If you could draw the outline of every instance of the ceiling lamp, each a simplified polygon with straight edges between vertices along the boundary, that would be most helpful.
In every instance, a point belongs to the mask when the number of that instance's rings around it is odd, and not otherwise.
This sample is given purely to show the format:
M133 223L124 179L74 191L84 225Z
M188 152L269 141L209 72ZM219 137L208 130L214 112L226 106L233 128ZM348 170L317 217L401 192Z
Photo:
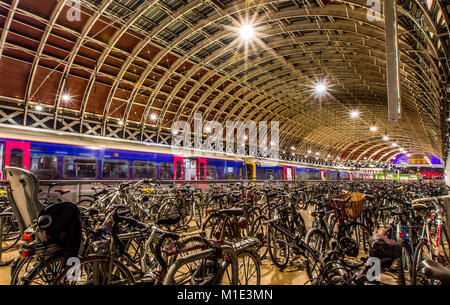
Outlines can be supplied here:
M378 128L375 126L371 126L370 129L371 132L376 132Z
M389 138L386 134L384 137L383 135L383 140L386 141L390 140L389 139Z
M66 93L67 94L63 94L62 99L63 102L69 102L71 99L70 95Z
M353 110L350 114L351 118L357 118L359 116L359 112L357 110Z
M321 83L317 84L316 84L315 88L314 86L315 91L317 94L321 94L325 92L326 92L327 88L325 84Z
M245 24L247 25L243 25L240 29L240 35L243 40L249 40L253 38L255 34L255 32L252 25L250 24Z
M153 112L150 116L150 118L152 121L156 121L157 117L158 116L154 113Z
M392 147L397 147L399 145L397 143L393 142L392 145Z
M36 109L34 110L41 111L43 110L43 107L39 104L34 107Z
M118 122L118 123L121 127L124 123L122 120Z

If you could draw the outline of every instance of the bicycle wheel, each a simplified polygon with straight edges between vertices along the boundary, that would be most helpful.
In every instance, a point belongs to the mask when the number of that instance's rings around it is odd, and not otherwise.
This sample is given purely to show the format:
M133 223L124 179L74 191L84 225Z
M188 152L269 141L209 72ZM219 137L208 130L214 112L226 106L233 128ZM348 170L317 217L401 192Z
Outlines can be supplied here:
M199 269L203 261L199 260L192 260L194 261L187 262L180 267L174 275L173 281L179 285L184 285L189 284L192 275L195 271ZM191 236L181 241L180 242L180 249L188 250L179 255L179 257L183 257L206 250L208 247L205 243L204 239L199 236ZM176 260L172 260L172 264L173 263ZM167 264L170 266L171 264Z
M40 258L35 260L31 259L28 263L32 266L27 270L23 276L18 275L15 277L19 280L16 280L18 285L51 285L55 279L61 272L65 267L63 263L63 258L59 255L48 258Z
M36 262L35 257L31 257L25 258L18 256L18 260L17 258L12 264L11 267L11 271L10 273L11 277L10 281L10 285L17 285L21 277L23 277L31 268Z
M269 255L272 261L276 266L280 268L284 268L287 264L289 260L290 252L290 247L286 237L285 238L284 234L277 230L273 226L269 225L267 229L268 249Z
M418 274L418 267L421 261L427 259L435 260L434 259L431 250L431 248L427 240L423 240L421 241L420 241L415 250L413 262L412 285L432 285L433 281L423 277Z
M194 210L193 201L189 200L185 201L181 201L182 219L184 227L188 227L189 223L190 223L194 216Z
M364 225L358 222L354 222L347 225L340 230L338 237L339 244L341 249L345 254L344 260L347 265L354 267L361 267L364 263L364 261L360 259L369 257L369 240L372 235L371 231Z
M413 257L414 253L411 253L411 250L404 244L402 247L402 254L399 260L398 261L397 269L398 277L397 283L400 285L411 285L412 283L413 271Z
M148 209L149 217L151 221L155 222L158 218L158 212L161 206L159 203L155 202L151 204L150 205Z
M316 254L323 255L327 251L328 247L328 240L326 236L322 230L316 228L308 231L307 236L306 234L305 242L311 250L312 249ZM318 277L320 272L319 268L320 264L313 256L306 252L306 272L309 280L311 280Z
M200 229L202 225L202 212L200 198L196 197L194 198L193 207L193 218L195 223L197 227L198 228Z
M260 285L261 279L260 261L255 253L248 251L244 251L237 254L238 266L238 285Z
M223 285L237 285L238 281L238 263L236 255L233 249L227 246L222 246L222 256L218 258L216 249L209 249L195 253L190 254L175 261L169 268L168 272L164 278L163 285L177 285L181 284L198 285L220 284ZM196 268L189 273L189 278L184 278L182 283L178 283L175 279L180 270L190 269L184 265L196 266Z
M78 206L86 207L87 208L91 207L94 203L94 201L89 199L84 199L79 201L75 204Z
M447 231L445 225L441 225L440 237L439 242L439 248L437 260L440 264L447 268L450 268L450 256L449 252L450 246L449 236Z
M4 265L10 263L13 258L10 254L4 252L14 247L18 242L21 238L20 230L17 222L12 212L2 212L0 216L1 217L0 222L2 226L1 228L2 238L1 243L2 241L2 253L1 260Z
M127 268L118 260L114 259L110 262L110 258L99 256L93 256L81 260L79 267L68 267L58 274L53 284L56 285L132 285L136 283L133 276ZM111 262L111 268L109 267Z
M267 222L267 217L265 216L258 216L260 217L256 218L250 230L250 234L249 236L257 238L259 242L258 243L257 248L258 246L258 253L261 260L266 258L266 257L268 250L267 232L265 223Z
M306 236L307 232L305 222L302 216L294 210L293 211L294 215L293 213L292 223L294 226L294 231L296 234L301 236L301 238L304 238Z
M157 219L166 218L175 215L180 215L182 219L184 218L182 214L182 212L178 207L175 201L168 201L164 203L163 203L161 207L159 208L157 216ZM163 227L169 231L173 231L177 229L183 222L181 219L180 222L176 224L170 225L166 225Z

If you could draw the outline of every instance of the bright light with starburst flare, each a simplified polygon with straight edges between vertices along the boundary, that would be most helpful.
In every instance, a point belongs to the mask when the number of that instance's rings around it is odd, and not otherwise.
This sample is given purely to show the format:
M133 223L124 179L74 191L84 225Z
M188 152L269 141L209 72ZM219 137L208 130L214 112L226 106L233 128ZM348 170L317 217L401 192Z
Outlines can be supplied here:
M69 94L65 93L66 94L63 94L62 98L61 98L63 102L69 102L71 100L71 96Z
M255 32L253 26L250 24L244 24L246 25L242 25L239 32L240 32L240 35L243 40L249 40L253 38L255 34Z
M326 90L327 89L325 84L321 83L319 85L318 83L315 87L315 91L317 94L321 94L325 92Z

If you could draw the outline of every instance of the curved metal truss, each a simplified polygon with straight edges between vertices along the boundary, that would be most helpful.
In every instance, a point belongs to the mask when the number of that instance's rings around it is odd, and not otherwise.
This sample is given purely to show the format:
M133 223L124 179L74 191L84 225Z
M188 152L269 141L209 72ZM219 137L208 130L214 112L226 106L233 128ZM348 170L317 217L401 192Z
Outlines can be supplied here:
M0 14L2 21L0 46L0 122L150 142L170 143L172 123L181 119L193 124L195 112L202 113L204 120L215 120L224 124L229 120L279 121L282 156L289 157L294 152L306 159L319 155L322 160L342 160L355 162L388 161L402 147L413 152L429 152L444 159L447 154L447 131L449 80L449 3L439 0L403 0L397 2L399 29L400 72L403 119L391 124L387 119L385 32L383 21L367 17L374 12L363 0L272 1L268 0L50 0L46 1L16 0L0 0ZM244 44L238 34L240 24L251 19L256 33L255 39ZM316 97L312 88L318 82L326 82L329 91L324 96ZM360 114L358 118L349 118L349 111L357 109ZM80 3L79 20L72 17ZM378 126L376 131L368 131L372 125ZM382 140L384 134L390 137L388 142ZM44 110L35 109L40 104Z

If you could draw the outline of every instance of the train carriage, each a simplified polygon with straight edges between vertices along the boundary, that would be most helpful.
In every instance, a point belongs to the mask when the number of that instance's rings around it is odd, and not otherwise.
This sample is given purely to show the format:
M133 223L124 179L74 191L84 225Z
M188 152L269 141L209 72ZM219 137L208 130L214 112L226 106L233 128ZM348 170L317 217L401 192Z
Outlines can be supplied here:
M217 180L286 180L290 181L299 180L349 180L351 175L356 179L363 179L363 174L343 172L337 170L295 165L291 162L275 161L253 158L242 159L223 154L222 156L201 151L191 151L155 144L146 144L129 141L121 142L117 139L108 139L90 136L72 135L59 135L46 131L37 131L33 129L25 131L15 130L4 131L0 132L0 169L7 165L25 168L35 173L40 180L122 180L152 178L163 180L194 181Z

